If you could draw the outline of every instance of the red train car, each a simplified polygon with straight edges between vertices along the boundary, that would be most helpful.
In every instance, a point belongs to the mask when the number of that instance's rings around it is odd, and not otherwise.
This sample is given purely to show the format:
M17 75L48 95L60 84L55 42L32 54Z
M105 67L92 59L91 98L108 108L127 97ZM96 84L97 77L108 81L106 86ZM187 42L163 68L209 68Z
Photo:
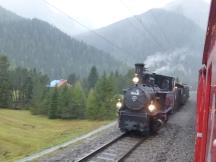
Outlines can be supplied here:
M199 72L199 79L197 93L197 104L196 125L196 133L195 156L195 162L216 162L216 106L216 101L215 103L216 95L216 0L212 0L210 10L208 25L207 30L204 50L202 64L203 62L203 66Z

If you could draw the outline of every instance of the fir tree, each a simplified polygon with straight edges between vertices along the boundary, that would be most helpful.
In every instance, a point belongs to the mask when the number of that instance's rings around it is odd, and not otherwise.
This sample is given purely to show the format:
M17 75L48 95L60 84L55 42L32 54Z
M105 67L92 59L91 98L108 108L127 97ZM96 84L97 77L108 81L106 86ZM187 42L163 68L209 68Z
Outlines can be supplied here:
M95 66L93 66L90 71L87 81L88 89L90 89L94 87L95 87L95 85L98 79L98 74L97 70Z
M100 119L100 114L98 113L99 107L95 92L93 89L91 89L88 95L87 101L86 104L86 114L87 118L92 119Z
M73 117L74 118L84 118L85 113L85 109L86 103L85 94L82 87L80 82L77 82L73 88L72 92L73 102L73 111L74 109L73 114L74 112Z
M31 76L27 76L26 80L25 80L23 89L24 93L25 100L24 101L25 106L26 105L30 105L32 100L33 94L33 81Z
M0 82L1 80L0 87L0 107L1 107L5 108L9 106L11 99L11 91L9 79L9 74L8 67L9 69L9 64L8 60L6 56L0 56Z
M58 104L58 90L56 86L53 91L53 94L52 94L50 107L48 113L48 117L51 119L55 119L59 116L57 116Z
M59 113L59 117L63 119L69 119L73 118L74 113L73 108L73 99L71 87L63 86L65 87L62 87L59 97L59 107L57 113L58 115Z
M47 87L46 87L48 80L47 76L42 75L34 70L31 73L32 77L33 76L32 80L33 80L32 100L32 104L31 111L33 114L42 114L47 115L50 108L50 106L52 95L52 90Z
M115 99L114 101L115 91L114 84L113 80L106 76L106 74L104 74L98 81L96 84L95 91L96 98L97 102L97 107L98 109L97 114L96 116L100 118L98 119L111 119L115 117Z

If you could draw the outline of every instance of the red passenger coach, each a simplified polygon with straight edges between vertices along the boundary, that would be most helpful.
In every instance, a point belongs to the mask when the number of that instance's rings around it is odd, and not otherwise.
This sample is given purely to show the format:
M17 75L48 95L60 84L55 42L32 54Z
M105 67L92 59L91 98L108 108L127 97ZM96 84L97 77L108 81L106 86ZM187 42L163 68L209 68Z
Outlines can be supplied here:
M207 30L204 50L202 64L203 62L203 66L199 72L199 80L197 92L197 103L196 126L196 132L195 157L195 162L216 162L216 105L215 101L216 97L216 0L212 0L211 4L210 11L208 26Z

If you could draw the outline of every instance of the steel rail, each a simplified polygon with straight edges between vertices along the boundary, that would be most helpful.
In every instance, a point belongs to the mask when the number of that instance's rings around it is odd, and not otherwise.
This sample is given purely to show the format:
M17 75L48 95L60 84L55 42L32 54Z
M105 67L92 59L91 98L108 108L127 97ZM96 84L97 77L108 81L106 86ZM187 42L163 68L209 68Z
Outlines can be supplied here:
M141 141L139 141L130 149L117 160L116 162L124 162L126 158L128 158L134 150L142 144L146 138L143 137L139 140Z
M98 148L90 153L79 159L74 162L85 162L96 155L97 154L101 152L107 148L114 143L126 136L127 135L123 133L123 134L120 135L115 138L107 143Z

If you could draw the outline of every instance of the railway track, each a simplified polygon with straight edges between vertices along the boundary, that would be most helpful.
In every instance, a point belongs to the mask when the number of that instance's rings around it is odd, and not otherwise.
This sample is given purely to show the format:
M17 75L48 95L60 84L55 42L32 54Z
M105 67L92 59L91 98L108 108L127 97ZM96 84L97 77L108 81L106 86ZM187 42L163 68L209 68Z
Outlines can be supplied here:
M76 161L77 162L118 162L122 162L141 144L142 144L146 137L137 136L125 134L121 134L121 135L112 140L107 143L81 158Z

